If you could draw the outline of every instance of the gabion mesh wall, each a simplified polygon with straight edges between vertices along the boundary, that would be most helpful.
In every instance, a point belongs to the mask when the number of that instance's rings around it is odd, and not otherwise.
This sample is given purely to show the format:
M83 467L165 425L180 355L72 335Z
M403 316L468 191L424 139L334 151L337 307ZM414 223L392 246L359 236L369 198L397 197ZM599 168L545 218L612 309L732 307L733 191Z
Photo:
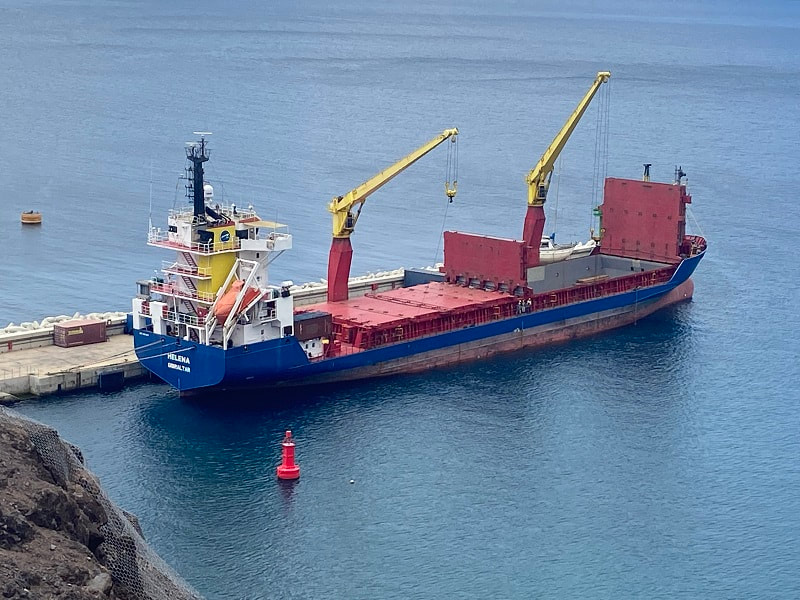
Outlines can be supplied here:
M202 597L154 552L143 538L137 519L115 505L104 492L97 479L86 467L80 450L75 446L61 439L56 430L3 407L0 407L0 430L12 424L22 427L29 435L37 453L57 484L66 490L76 484L98 502L105 514L105 523L99 528L103 538L95 553L99 561L109 570L116 590L128 597L145 600L198 600Z

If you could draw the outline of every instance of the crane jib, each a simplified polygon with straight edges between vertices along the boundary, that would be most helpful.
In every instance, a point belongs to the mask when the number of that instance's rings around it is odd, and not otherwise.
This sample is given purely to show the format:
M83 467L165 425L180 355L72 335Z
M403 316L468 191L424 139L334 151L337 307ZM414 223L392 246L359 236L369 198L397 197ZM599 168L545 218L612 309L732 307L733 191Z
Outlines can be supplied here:
M333 216L333 239L329 256L328 275L328 301L338 301L348 299L348 282L352 252L349 239L355 227L367 197L442 143L449 139L456 140L459 129L451 128L446 130L411 153L407 155L344 195L335 197L327 207ZM457 190L457 150L450 150L448 154L447 172L445 183L445 194L451 201Z
M411 153L405 156L346 194L342 196L335 197L328 207L333 216L333 237L348 237L351 233L359 215L351 212L353 207L358 204L363 204L368 196L379 189L400 173L448 139L455 140L458 134L458 128L451 128L446 130ZM447 196L451 198L455 195L455 184L456 174L452 180L454 185L450 186L449 171L446 183ZM453 173L457 173L457 167L453 164ZM354 219L348 219L348 215L353 215ZM450 169L450 160L447 167ZM452 191L452 195L448 192Z
M528 202L530 206L540 206L545 202L550 178L557 160L567 141L583 115L600 86L610 78L611 73L607 71L599 71L597 75L589 89L568 119L565 124L545 151L535 167L531 170L526 178L529 187Z

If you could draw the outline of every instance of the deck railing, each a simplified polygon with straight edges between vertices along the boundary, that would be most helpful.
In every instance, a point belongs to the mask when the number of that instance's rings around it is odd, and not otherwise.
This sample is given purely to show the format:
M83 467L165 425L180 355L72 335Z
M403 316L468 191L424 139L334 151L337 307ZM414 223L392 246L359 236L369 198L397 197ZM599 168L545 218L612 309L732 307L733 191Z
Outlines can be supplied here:
M199 277L204 278L210 278L213 270L209 267L199 267L195 265L182 264L174 261L162 261L162 271L182 275Z
M153 229L148 234L148 244L151 245L170 249L181 250L185 250L201 254L213 254L234 251L240 249L240 240L237 236L228 242L206 243L192 242L188 244L170 240L169 237L169 232L158 229Z
M213 304L216 298L215 294L208 292L199 292L201 291L191 292L179 288L172 283L152 281L150 285L152 291L155 292L184 299L197 301L209 304Z
M687 240L691 243L691 256L694 256L706 250L707 243L704 237L696 235L686 235L685 238Z

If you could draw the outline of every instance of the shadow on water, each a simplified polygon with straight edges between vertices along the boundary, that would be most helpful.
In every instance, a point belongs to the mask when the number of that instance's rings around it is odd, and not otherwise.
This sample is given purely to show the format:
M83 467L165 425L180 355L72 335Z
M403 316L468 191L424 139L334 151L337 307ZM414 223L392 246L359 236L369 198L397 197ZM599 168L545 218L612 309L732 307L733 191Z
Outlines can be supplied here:
M527 349L475 362L414 374L320 386L232 392L182 399L166 386L143 382L109 394L70 393L57 403L32 401L24 403L30 416L45 418L46 414L73 410L75 405L100 397L105 405L114 404L129 417L127 424L138 430L131 437L149 446L154 438L164 439L164 447L176 452L181 444L226 444L249 439L279 440L287 428L302 436L303 428L356 420L356 416L385 411L384 418L421 409L455 414L466 411L507 418L530 418L549 403L577 395L595 401L631 401L648 402L657 397L667 400L689 393L696 332L692 326L692 304L683 304L663 310L623 329L539 349ZM599 381L616 390L613 399L596 386Z
M204 479L231 471L255 477L262 477L264 465L278 464L284 430L291 429L297 439L357 451L354 435L378 443L381 438L402 444L405 437L416 435L442 439L450 435L480 435L501 434L505 428L517 433L549 430L555 419L584 417L592 419L624 414L626 404L640 406L641 419L655 420L667 417L677 421L685 420L690 386L686 372L693 355L693 333L690 327L691 305L683 305L661 312L624 329L544 349L519 351L478 362L417 374L322 386L219 394L200 398L182 399L166 386L145 385L118 393L137 400L128 407L127 438L137 449L136 453L159 470L174 471L173 476Z
M340 419L345 415L386 408L387 404L394 404L393 411L427 398L427 402L455 409L496 412L507 417L522 416L541 403L574 394L580 386L592 397L604 400L603 390L592 390L596 382L614 379L630 391L630 400L645 400L653 394L674 396L687 386L686 365L691 363L694 346L690 303L667 309L625 328L541 349L527 349L471 363L438 369L423 373L325 385L288 388L231 391L180 399L165 387L166 401L143 403L140 407L143 427L183 430L183 435L205 440L261 437L267 432L277 439L286 428L301 434L304 424ZM616 394L615 400L626 399L624 395Z

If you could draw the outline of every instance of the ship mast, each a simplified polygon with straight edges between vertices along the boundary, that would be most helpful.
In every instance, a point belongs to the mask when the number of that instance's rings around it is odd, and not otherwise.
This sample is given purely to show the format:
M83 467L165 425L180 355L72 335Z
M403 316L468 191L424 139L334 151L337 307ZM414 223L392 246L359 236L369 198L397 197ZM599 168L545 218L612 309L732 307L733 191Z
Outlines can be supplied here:
M199 142L188 142L186 146L186 151L187 159L191 163L186 169L188 182L186 185L187 197L193 200L193 212L195 223L205 222L204 177L203 163L209 160L209 151L204 137L212 134L209 132L192 132L200 137Z

